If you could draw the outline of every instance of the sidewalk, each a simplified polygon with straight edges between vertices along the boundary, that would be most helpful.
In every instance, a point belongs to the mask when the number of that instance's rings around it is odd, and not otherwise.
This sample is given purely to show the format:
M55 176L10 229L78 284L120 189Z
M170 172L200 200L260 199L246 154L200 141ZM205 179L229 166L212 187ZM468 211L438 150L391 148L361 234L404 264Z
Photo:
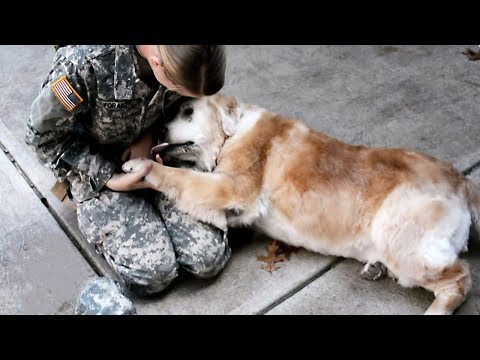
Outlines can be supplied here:
M480 185L480 62L469 62L461 53L466 46L279 46L233 46L228 46L227 83L223 91L245 102L257 104L286 115L302 119L315 128L347 142L376 146L405 147L421 151L451 162ZM71 314L80 289L89 278L111 273L103 258L97 255L79 232L74 211L56 199L50 191L55 181L50 171L42 167L24 142L24 126L31 104L48 72L53 55L53 46L0 46L0 204L0 314ZM404 289L390 279L373 282L363 280L359 274L363 265L355 261L323 256L300 249L271 274L262 269L255 256L266 253L267 239L258 235L256 238L232 238L232 258L224 271L215 279L203 281L184 274L165 292L154 298L133 300L140 314L422 314L434 298L432 294L422 289ZM480 246L476 242L468 255L473 274L473 288L465 304L458 309L457 314L480 314Z

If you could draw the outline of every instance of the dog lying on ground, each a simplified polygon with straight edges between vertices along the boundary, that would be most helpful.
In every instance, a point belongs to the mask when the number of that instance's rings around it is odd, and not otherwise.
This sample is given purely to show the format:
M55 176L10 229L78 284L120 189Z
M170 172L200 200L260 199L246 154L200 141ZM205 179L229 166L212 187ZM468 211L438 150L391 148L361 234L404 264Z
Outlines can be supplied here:
M229 226L251 225L275 239L322 254L353 258L366 264L364 271L376 263L384 264L391 275L404 287L420 286L435 293L435 299L425 314L450 314L464 301L471 286L471 278L468 264L457 256L466 249L472 220L479 227L480 197L474 185L449 164L426 155L402 149L374 148L350 145L313 130L299 120L291 119L256 106L240 103L235 99L221 94L185 102L180 108L178 115L168 125L162 157L194 162L197 170L170 167L148 160L137 159L126 162L123 167L124 172L142 171L153 162L145 180L152 188L164 193L181 210L225 230Z

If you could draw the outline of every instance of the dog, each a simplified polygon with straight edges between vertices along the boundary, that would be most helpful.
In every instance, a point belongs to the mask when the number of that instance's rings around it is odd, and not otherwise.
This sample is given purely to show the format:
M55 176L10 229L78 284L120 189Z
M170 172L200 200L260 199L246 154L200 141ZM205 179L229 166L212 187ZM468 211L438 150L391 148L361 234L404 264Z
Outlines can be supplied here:
M479 229L480 197L476 187L450 164L421 153L398 148L375 148L349 144L312 129L300 120L288 118L255 105L241 103L234 97L218 94L184 102L174 119L166 125L165 143L160 146L163 160L174 159L191 162L195 169L170 167L148 159L132 159L123 165L123 172L137 172L152 167L145 177L148 186L165 194L182 211L224 230L229 226L251 226L285 243L323 254L355 259L366 264L363 271L368 271L371 265L382 263L399 284L408 287L420 286L434 293L436 298L424 314L451 314L465 299L471 287L471 277L468 264L459 258L460 253L466 251L471 223Z

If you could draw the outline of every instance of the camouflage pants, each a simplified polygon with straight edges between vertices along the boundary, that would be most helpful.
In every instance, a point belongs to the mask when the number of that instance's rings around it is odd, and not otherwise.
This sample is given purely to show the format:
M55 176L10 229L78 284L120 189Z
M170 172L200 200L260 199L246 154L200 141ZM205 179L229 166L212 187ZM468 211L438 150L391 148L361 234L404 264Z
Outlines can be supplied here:
M220 230L210 225L197 221L188 215L180 212L160 193L148 191L120 192L105 190L96 198L90 199L77 205L78 226L89 242L95 245L115 271L121 275L128 289L139 294L151 294L159 292L169 285L177 276L179 266L200 278L210 278L219 273L225 266L231 254L226 235Z

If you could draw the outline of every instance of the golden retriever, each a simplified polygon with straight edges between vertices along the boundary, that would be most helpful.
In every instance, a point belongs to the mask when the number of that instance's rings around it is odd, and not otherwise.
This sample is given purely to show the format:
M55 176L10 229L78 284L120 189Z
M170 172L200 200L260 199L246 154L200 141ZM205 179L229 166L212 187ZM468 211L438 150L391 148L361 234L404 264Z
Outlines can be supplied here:
M435 299L425 314L450 314L464 301L471 286L471 277L468 264L457 255L466 250L472 221L479 227L480 197L474 185L449 164L424 154L403 149L375 148L348 144L314 130L301 121L289 118L256 106L240 103L234 98L218 94L213 96L190 100L182 105L177 116L167 126L163 156L193 162L196 169L168 167L150 160L138 159L129 161L122 166L125 172L140 171L153 162L152 168L145 178L150 187L165 194L182 211L225 230L229 226L250 225L278 240L323 254L354 258L367 264L363 271L376 262L384 264L392 277L405 287L420 286L435 293Z

